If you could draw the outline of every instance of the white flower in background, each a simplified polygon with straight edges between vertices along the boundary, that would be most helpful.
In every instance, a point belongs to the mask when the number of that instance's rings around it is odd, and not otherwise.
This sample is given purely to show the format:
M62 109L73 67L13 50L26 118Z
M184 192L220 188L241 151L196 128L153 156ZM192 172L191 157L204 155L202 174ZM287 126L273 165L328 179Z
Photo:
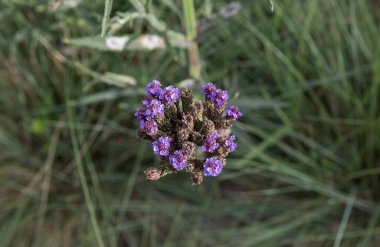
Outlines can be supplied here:
M164 47L164 42L162 38L160 36L156 35L146 34L148 35L142 35L140 38L140 43L141 47L147 49L151 50L156 48L160 48Z
M70 8L74 8L78 6L81 1L82 0L66 0L63 2L66 7Z
M109 49L114 50L121 51L129 40L129 37L125 36L109 36L111 37L107 37L105 41L106 45Z
M193 88L195 84L195 80L190 78L191 79L186 79L180 82L178 85L180 88Z
M48 3L48 9L52 11L56 11L61 5L66 9L74 8L76 7L80 4L81 0L55 0Z
M226 18L224 19L231 17L235 15L240 11L242 7L241 3L237 2L231 2L228 4L219 11L219 15L223 18Z

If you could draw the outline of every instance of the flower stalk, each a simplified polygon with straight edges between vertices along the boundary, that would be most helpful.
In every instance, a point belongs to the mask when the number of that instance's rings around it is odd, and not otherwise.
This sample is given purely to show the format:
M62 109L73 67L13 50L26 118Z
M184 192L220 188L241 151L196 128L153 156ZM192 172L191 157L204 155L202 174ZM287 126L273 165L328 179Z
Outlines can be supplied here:
M184 17L184 22L186 34L187 38L191 43L188 49L188 59L189 73L191 77L197 80L200 80L200 70L199 53L198 46L196 42L196 20L194 4L193 0L183 0L182 5Z

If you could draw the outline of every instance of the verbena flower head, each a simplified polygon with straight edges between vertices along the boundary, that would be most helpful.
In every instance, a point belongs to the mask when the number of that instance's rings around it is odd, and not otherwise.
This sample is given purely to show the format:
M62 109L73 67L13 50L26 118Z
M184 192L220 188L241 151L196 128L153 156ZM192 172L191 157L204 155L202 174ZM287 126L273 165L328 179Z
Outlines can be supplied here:
M211 98L213 94L217 89L215 85L212 83L210 82L202 86L202 90L204 95L209 98Z
M153 134L157 133L158 129L157 127L157 123L152 120L141 120L140 123L140 128L146 131L147 134Z
M139 109L138 107L134 115L139 121L140 119L140 121L145 119L145 109L140 107Z
M186 167L187 159L188 157L180 150L178 150L174 152L172 156L170 156L169 161L176 170L181 170L185 168Z
M159 94L160 96L162 90L161 87L161 83L159 81L155 80L151 81L153 82L148 83L148 84L145 88L145 92L153 96L159 97Z
M160 99L169 104L171 104L175 102L180 96L180 89L174 87L174 86L171 85L163 89L160 95Z
M216 130L212 135L207 136L203 143L203 145L201 147L202 151L211 153L215 151L219 146L219 144L216 139L219 137L219 136Z
M219 158L215 157L210 157L212 158L207 158L205 162L204 163L204 175L207 176L218 176L221 172L223 167L223 163Z
M230 117L231 118L236 120L242 116L242 112L239 111L238 107L234 106L229 106L228 108L227 106L226 112L226 116Z
M218 89L212 93L212 98L217 106L219 106L224 105L229 98L228 92L225 90Z
M171 85L162 89L160 82L154 80L147 85L145 89L146 94L142 102L143 106L137 109L134 115L140 122L140 127L137 131L137 135L142 138L152 142L153 152L161 157L162 166L149 168L145 172L147 179L153 180L157 180L170 173L183 171L191 173L192 179L194 185L200 184L203 180L203 176L218 176L226 162L227 155L236 149L235 136L222 134L223 133L230 133L233 122L243 115L236 106L230 106L225 109L228 98L228 92L217 88L216 85L210 82L202 86L202 91L205 96L204 100L198 101L194 100L192 90L188 88L179 89ZM198 154L197 147L204 152L203 156Z
M149 105L152 100L154 99L152 95L149 94L145 96L142 102L143 104L143 106L145 106Z
M144 116L148 119L150 119L157 115L160 115L164 113L164 106L160 101L156 99L152 99L152 100L144 102L145 109Z
M231 137L226 138L226 140L224 142L225 147L227 147L228 148L230 152L232 152L237 148L237 144L234 142L236 138L234 135L229 136Z
M169 155L169 151L171 139L170 137L160 137L158 140L153 142L153 149L155 154L158 154L162 156L167 156Z

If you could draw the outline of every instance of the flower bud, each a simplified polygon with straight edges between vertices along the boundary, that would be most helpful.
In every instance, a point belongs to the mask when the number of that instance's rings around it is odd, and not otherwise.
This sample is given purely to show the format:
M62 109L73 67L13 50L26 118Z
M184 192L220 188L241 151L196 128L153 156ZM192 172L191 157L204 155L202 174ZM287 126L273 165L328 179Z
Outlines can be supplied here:
M232 125L230 121L224 119L223 121L222 119L222 124L221 128L224 129L229 129Z
M214 123L210 120L205 120L203 124L202 134L207 136L212 134L212 132L213 134L215 130L215 126Z
M178 141L180 143L182 143L188 140L189 136L189 130L187 129L182 128L184 129L179 129L177 133Z
M188 88L185 88L181 89L181 96L182 106L183 112L187 113L189 110L189 108L193 102L192 97L192 90Z
M190 114L193 116L194 120L194 129L195 131L199 131L202 127L203 115L204 111L203 104L200 102L194 102L192 106L190 108Z
M197 132L191 132L190 135L189 139L194 143L199 146L202 145L203 139L204 139L202 135Z
M188 161L188 163L186 167L186 171L190 173L191 173L193 172L195 168L196 160L190 160L192 161Z
M168 119L163 116L165 115L158 115L154 117L154 119L158 126L158 129L163 131L165 132L170 131L171 128L170 123Z
M215 107L215 111L216 115L220 117L223 113L226 105L226 103L224 103L220 105Z
M200 170L195 170L197 171L193 171L192 174L192 185L200 185L198 184L202 183L203 179L203 175L204 176L202 171Z
M222 146L220 146L214 153L214 155L224 158L228 156L226 155L228 155L230 151L229 148Z
M202 107L203 105L204 111L204 115L208 118L213 120L214 118L214 114L215 116L214 112L215 106L213 102L214 101L209 100L205 100L207 101L204 101Z
M190 141L186 142L182 145L182 150L184 153L185 154L189 156L192 156L193 152L194 154L195 148L195 144L192 142L188 142Z
M137 136L143 139L151 141L152 140L154 139L149 135L148 135L144 129L138 128L136 132Z
M204 105L200 102L194 102L190 108L190 112L194 119L197 119L202 120L203 116L202 117L204 109L203 106Z
M228 120L224 118L216 118L214 122L215 124L215 128L218 129L229 129L232 125L231 121Z
M166 104L164 107L165 117L168 119L177 119L177 109L176 104Z
M183 127L188 129L190 130L194 128L194 120L192 116L190 115L185 115L183 119L182 121L181 119L181 123Z
M162 169L154 167L151 167L144 171L145 174L147 179L152 180L156 180L160 179L161 176L163 171L162 170Z

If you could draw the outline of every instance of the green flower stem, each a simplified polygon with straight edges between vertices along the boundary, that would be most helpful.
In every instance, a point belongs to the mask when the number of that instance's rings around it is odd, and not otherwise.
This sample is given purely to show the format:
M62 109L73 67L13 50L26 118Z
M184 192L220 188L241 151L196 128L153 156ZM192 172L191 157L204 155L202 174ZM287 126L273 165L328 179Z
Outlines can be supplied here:
M199 55L198 46L195 40L196 38L196 20L195 13L194 4L193 0L183 0L183 4L182 4L184 15L184 23L186 31L186 36L189 41L191 41L191 44L188 49L188 57L189 73L192 78L199 80L200 78L200 70Z

